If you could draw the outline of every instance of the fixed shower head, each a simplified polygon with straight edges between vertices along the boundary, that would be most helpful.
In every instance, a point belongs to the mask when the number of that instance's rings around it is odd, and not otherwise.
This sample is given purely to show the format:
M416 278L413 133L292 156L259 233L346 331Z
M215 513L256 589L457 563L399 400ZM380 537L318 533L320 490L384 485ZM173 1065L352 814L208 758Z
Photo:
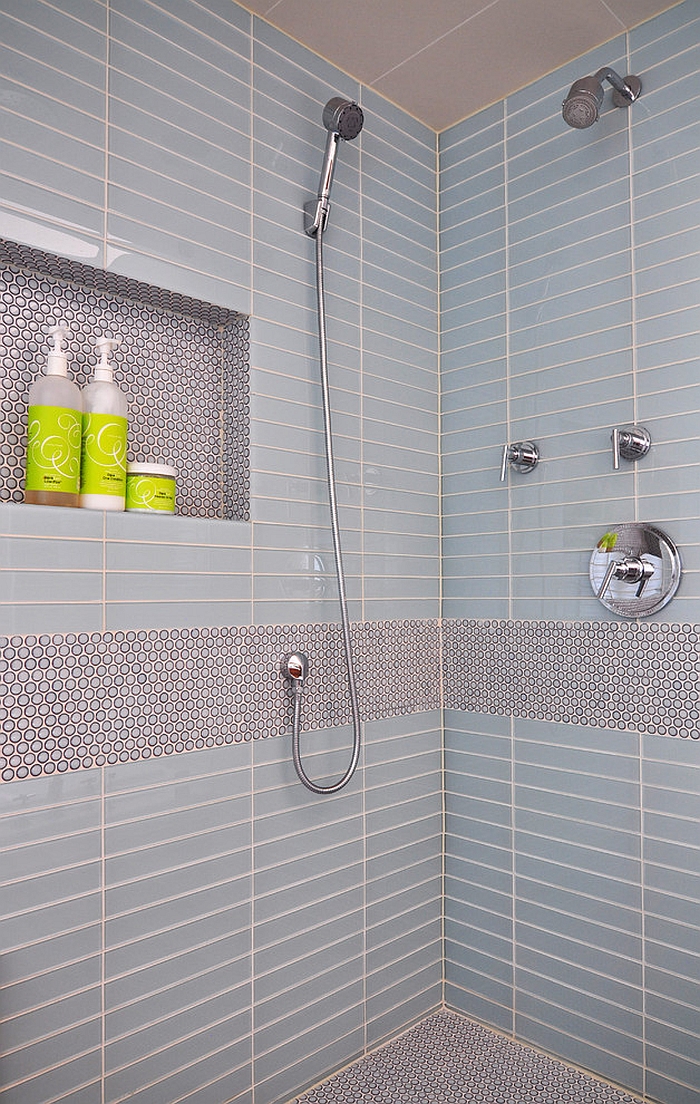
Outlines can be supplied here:
M587 128L595 123L598 119L604 96L603 85L593 76L588 76L575 81L563 103L562 112L564 120L569 126L579 129Z
M323 110L323 123L328 132L324 157L316 201L304 204L305 223L304 227L307 234L313 236L325 230L330 209L329 197L333 177L338 146L341 140L354 140L363 128L364 116L362 110L356 102L339 97L334 97L328 101Z
M604 97L603 80L607 80L613 87L613 104L618 107L628 107L641 95L641 81L637 76L629 75L623 79L613 70L608 67L603 67L594 75L578 79L572 85L563 103L562 114L565 122L573 128L582 129L588 128L598 120Z
M329 132L338 134L341 139L348 140L354 140L363 128L364 116L362 110L357 103L338 97L333 97L325 106L323 112L323 124Z

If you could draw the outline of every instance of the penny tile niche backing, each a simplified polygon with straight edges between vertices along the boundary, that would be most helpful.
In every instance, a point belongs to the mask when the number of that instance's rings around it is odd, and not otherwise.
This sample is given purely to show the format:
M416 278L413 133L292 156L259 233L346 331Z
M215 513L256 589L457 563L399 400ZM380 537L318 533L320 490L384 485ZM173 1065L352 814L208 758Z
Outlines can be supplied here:
M115 380L127 397L129 408L129 460L171 464L177 471L177 514L195 517L248 520L250 495L249 320L234 311L0 238L0 502L22 502L26 451L25 431L28 390L47 362L50 327L64 321L72 334L67 344L70 377L81 387L90 381L97 361L94 338L108 334L122 339L114 355Z

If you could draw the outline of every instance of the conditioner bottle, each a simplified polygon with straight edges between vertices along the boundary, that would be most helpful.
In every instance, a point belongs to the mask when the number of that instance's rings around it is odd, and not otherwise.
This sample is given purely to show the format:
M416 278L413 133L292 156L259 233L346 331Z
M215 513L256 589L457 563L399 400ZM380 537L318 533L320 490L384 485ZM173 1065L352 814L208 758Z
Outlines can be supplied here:
M76 507L79 503L80 453L82 401L80 391L74 382L67 377L67 357L63 345L70 332L62 322L49 330L54 345L49 353L44 375L39 377L30 389L28 399L27 459L25 485L25 501L33 504Z
M125 507L127 442L127 399L113 381L113 369L109 357L121 339L104 336L96 339L95 344L100 358L92 381L83 389L83 416L80 506L92 509L123 511Z

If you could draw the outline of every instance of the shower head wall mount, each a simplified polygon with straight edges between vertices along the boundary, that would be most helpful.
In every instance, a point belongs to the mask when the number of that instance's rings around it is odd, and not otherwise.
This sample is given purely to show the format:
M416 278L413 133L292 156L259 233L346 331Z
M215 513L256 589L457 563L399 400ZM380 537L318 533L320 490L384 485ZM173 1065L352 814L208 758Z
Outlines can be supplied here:
M597 122L604 99L603 80L609 81L613 88L613 104L617 107L628 107L638 99L641 94L642 87L640 78L629 74L623 79L612 69L606 66L598 70L594 75L581 78L573 83L562 105L562 114L565 122L570 126L577 129L585 129Z

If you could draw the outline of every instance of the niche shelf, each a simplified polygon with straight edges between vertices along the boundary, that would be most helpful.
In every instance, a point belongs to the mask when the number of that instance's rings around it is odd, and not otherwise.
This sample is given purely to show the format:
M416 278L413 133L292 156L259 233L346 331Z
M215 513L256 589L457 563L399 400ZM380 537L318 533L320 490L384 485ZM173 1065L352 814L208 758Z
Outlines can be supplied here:
M70 375L81 388L90 380L96 360L93 336L118 333L123 339L114 356L115 379L129 400L129 460L167 463L177 468L177 514L192 517L249 520L250 484L249 328L248 317L222 307L4 239L0 238L0 502L22 502L26 451L27 392L46 362L49 328L62 320L72 329L68 347Z

